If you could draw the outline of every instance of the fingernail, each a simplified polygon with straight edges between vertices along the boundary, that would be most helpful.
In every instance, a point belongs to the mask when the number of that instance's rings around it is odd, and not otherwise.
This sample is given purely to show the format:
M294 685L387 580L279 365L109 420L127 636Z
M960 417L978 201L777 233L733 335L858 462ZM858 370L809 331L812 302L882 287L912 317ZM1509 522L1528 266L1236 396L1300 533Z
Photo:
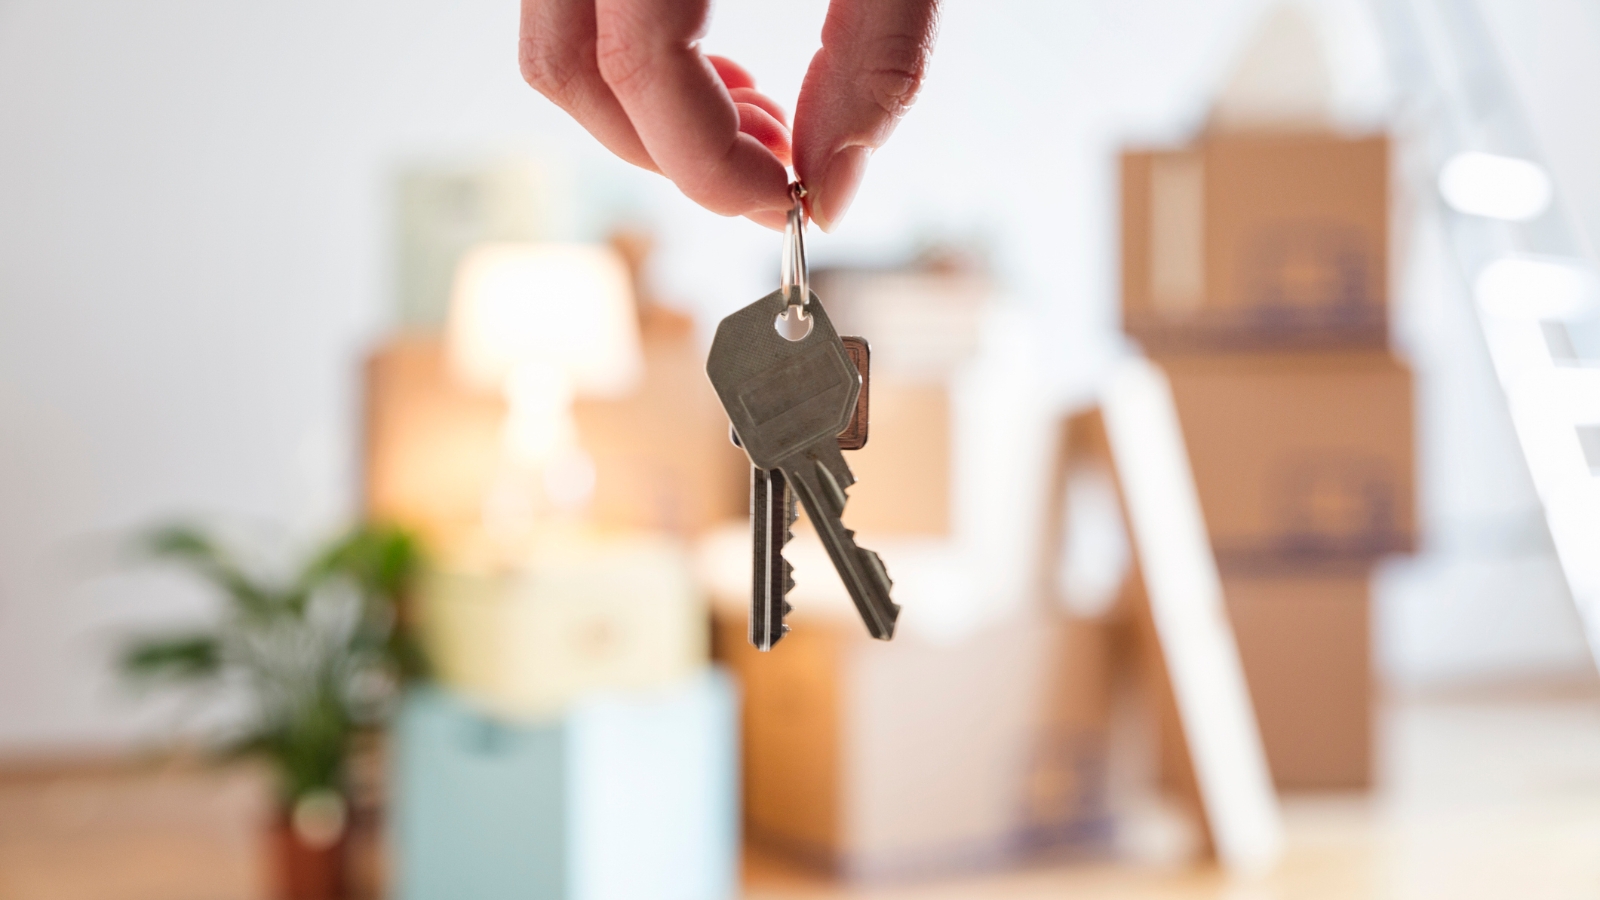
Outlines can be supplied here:
M813 220L823 232L830 232L847 211L853 200L863 176L871 151L865 147L853 146L837 151L830 160L820 183L814 187L816 198L810 207Z

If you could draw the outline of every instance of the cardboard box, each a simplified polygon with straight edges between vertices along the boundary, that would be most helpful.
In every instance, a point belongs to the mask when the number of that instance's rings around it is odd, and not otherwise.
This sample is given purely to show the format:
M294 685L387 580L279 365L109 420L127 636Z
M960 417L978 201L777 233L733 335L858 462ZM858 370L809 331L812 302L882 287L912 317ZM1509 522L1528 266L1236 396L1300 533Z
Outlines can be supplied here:
M951 532L952 456L952 414L949 384L957 370L977 357L994 286L978 260L956 249L935 250L907 265L885 268L824 267L813 271L811 283L840 333L864 336L872 346L869 444L846 457L859 482L852 488L845 519L851 528L871 534L902 535L947 535Z
M1364 566L1379 555L1412 550L1415 543L1415 478L1412 378L1407 366L1385 352L1270 353L1168 357L1159 361L1170 380L1209 535L1224 574L1320 565Z
M472 392L458 385L448 371L442 339L433 333L406 333L389 338L368 357L365 372L365 443L364 491L367 516L400 524L417 531L428 543L436 545L481 526L485 498L500 461L505 403L498 395Z
M1122 284L1124 328L1153 352L1284 347L1383 347L1387 345L1388 143L1385 137L1351 139L1313 133L1211 134L1184 150L1129 151L1122 155Z
M874 370L885 378L903 381L941 381L978 353L985 315L995 287L975 260L950 259L942 263L928 259L921 265L881 269L828 267L813 271L810 284L826 306L838 333L864 336L872 342Z
M844 521L853 529L871 534L941 535L950 534L952 479L952 428L949 390L944 384L891 381L874 377L871 386L869 442L862 449L846 453L846 460L858 482L849 489Z
M408 693L394 729L392 840L397 896L403 900L547 898L551 900L633 900L644 897L677 900L720 900L738 894L736 694L727 676L713 671L668 690L593 698L556 721L530 722L492 718L448 691L428 687Z
M991 626L952 645L933 644L903 631L888 645L868 639L857 623L798 613L789 617L793 629L773 651L762 655L748 646L743 616L718 614L717 645L744 687L743 725L745 830L750 841L847 878L921 877L993 867L1047 852L1098 852L1109 845L1110 821L1105 799L1108 689L1101 626L1033 613Z
M685 681L703 669L708 660L707 608L683 548L673 541L656 537L560 538L552 535L538 539L533 554L518 567L500 570L481 565L441 564L426 575L417 596L417 623L425 649L439 679L491 712L508 717L548 716L597 691L653 688Z
M1270 767L1280 789L1344 789L1369 787L1373 778L1373 683L1371 655L1369 575L1364 573L1346 575L1251 577L1230 576L1223 580L1226 601Z
M573 409L582 444L596 467L596 487L588 512L593 522L610 528L654 530L689 536L723 521L748 514L749 459L730 442L728 420L705 373L705 348L698 344L684 321L679 328L652 328L646 319L641 335L646 374L635 393L615 400L580 398Z
M674 327L646 327L641 334L646 373L634 395L614 400L578 399L574 409L580 442L595 464L596 482L587 515L592 522L604 527L692 534L748 510L748 461L728 440L727 420L704 374L704 353L684 324ZM462 388L450 371L442 338L435 334L406 334L389 339L370 356L366 370L365 494L368 515L412 527L434 546L449 546L481 528L485 501L502 460L505 402L495 394Z

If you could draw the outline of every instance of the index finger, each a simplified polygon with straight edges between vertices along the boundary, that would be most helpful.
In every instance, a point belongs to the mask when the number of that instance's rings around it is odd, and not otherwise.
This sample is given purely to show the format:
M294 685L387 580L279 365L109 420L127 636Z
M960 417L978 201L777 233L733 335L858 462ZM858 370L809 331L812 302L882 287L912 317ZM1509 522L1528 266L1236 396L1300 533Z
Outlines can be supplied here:
M727 216L787 207L787 172L778 158L757 139L741 132L738 109L711 62L702 54L697 43L704 33L709 7L708 0L596 0L597 62L602 76L629 117L651 159L687 196L709 209Z

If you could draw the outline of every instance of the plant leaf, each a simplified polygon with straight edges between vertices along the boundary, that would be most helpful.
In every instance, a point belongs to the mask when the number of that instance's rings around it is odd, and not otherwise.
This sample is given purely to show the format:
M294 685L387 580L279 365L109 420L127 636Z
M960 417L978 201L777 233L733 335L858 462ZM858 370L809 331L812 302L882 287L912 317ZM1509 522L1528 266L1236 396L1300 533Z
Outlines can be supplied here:
M182 524L159 528L145 537L143 544L146 552L153 557L187 564L195 572L212 583L230 597L243 613L260 617L272 616L280 606L270 589L256 583L236 564L228 553L196 527Z
M304 585L318 584L331 577L349 577L366 596L384 596L393 599L404 593L421 568L421 556L416 540L408 531L393 525L366 525L357 528L330 546L309 565L301 580Z
M208 634L195 634L173 637L142 640L131 645L124 653L121 660L122 669L130 675L140 677L162 677L178 680L196 680L215 676L221 669L220 643L215 636Z

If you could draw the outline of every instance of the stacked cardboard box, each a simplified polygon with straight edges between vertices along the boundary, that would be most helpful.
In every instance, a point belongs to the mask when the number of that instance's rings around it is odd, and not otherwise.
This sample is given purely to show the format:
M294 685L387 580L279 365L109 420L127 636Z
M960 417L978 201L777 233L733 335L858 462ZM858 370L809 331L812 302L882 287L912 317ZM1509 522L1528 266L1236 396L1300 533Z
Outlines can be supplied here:
M395 731L391 821L398 858L396 893L402 897L730 897L737 891L738 691L725 674L708 666L708 610L690 571L683 539L744 510L748 464L727 439L726 420L703 374L703 355L687 318L645 303L640 310L645 376L632 395L607 399L580 398L573 409L581 444L595 465L595 488L582 523L551 518L524 534L498 535L486 520L493 502L528 485L502 479L505 402L462 386L453 375L441 334L401 334L375 349L366 369L365 497L368 515L413 529L428 547L430 569L408 606L406 619L427 652L437 683L408 694Z
M533 537L508 539L489 534L484 520L504 465L504 399L466 387L452 372L443 335L432 332L403 333L384 342L370 356L366 370L365 489L367 516L401 524L421 536L433 567L409 614L440 678L494 712L514 716L554 714L578 697L597 690L641 688L679 682L706 665L706 607L690 573L682 539L745 511L748 463L727 439L726 420L703 372L703 357L687 317L653 304L640 304L640 329L645 375L632 393L611 399L580 398L573 408L581 445L595 464L595 485L582 523L550 523Z
M1371 778L1372 682L1370 669L1368 576L1377 558L1412 548L1415 538L1412 384L1409 369L1387 351L1388 141L1304 133L1208 134L1187 148L1126 152L1122 160L1124 324L1169 376L1269 762L1280 788L1364 787Z
M485 510L502 463L504 400L464 388L452 375L441 335L415 332L391 338L373 352L366 369L366 515L406 526L422 537L433 567L408 614L440 678L495 713L511 716L553 715L574 699L597 690L642 688L684 680L706 665L706 606L690 572L682 538L744 510L747 463L726 438L726 421L704 377L702 355L685 320L656 312L641 324L646 376L635 393L621 398L580 400L574 411L581 443L596 464L596 486L583 526L555 523L527 541L494 539L485 533Z

